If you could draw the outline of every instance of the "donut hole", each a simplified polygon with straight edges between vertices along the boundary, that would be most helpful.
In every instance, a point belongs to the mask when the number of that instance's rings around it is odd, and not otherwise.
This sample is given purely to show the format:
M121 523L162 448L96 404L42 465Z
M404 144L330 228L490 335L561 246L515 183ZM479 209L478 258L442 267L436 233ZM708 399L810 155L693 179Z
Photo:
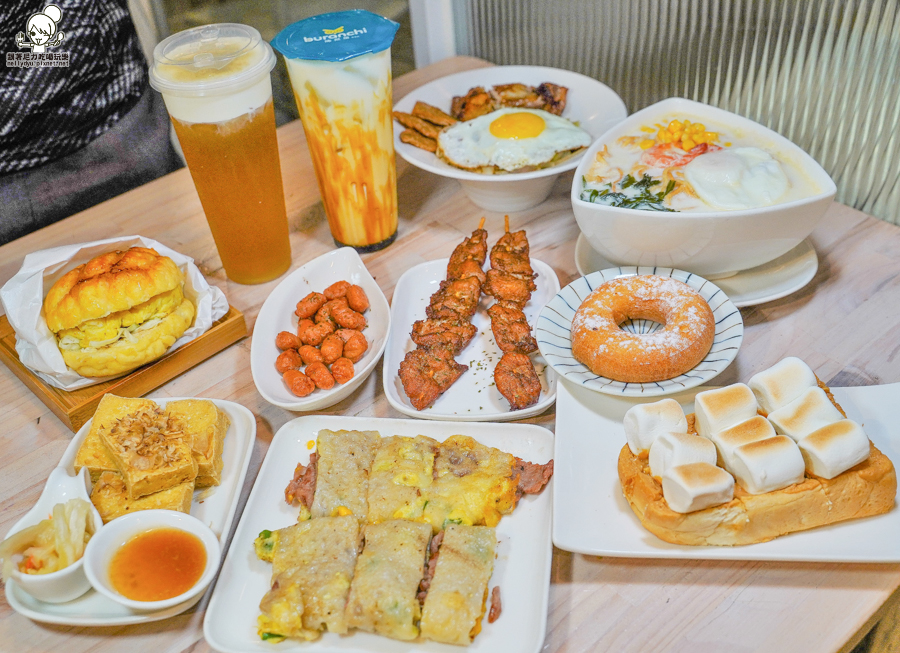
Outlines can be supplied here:
M654 306L640 305L628 306L627 312L621 311L615 311L614 318L619 329L634 335L648 335L664 329L668 321L666 312L660 310Z
M618 325L623 331L637 335L648 335L656 332L664 328L665 324L653 320L648 318L626 318L626 320Z

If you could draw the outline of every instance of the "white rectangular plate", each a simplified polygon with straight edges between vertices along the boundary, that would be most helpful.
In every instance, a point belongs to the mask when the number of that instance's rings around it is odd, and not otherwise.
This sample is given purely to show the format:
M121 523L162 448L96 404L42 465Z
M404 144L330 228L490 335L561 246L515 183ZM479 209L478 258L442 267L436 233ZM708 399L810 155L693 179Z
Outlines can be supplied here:
M259 602L270 586L271 564L257 560L252 543L261 530L282 528L295 523L299 510L284 503L284 490L298 462L306 464L320 429L376 430L384 437L392 435L414 436L420 433L441 441L454 434L463 434L534 463L546 463L552 456L553 434L544 428L531 425L474 424L317 415L300 417L287 423L275 435L252 490L221 571L204 619L204 634L209 645L224 653L260 652L265 653L344 651L395 653L414 651L460 652L460 647L424 641L403 642L362 632L344 636L327 633L313 643L287 639L276 645L259 640L256 628ZM552 480L540 495L523 496L512 515L504 516L497 527L498 549L490 587L500 585L503 609L500 618L493 624L482 621L482 631L467 650L497 653L538 653L545 637L552 551L550 536Z
M625 411L640 400L603 395L562 381L558 390L556 433L553 543L560 548L579 553L620 557L849 562L900 562L900 509L896 506L884 515L849 521L786 535L764 543L736 547L684 546L664 542L643 528L622 494L617 471L617 461L620 450L626 443L622 421ZM861 424L872 441L896 466L900 461L900 407L897 402L900 384L832 389L835 398L851 419ZM688 413L693 411L693 397L705 387L672 396Z
M406 395L399 377L399 367L406 354L417 347L410 337L414 321L426 319L426 309L432 296L446 277L448 259L440 259L421 264L410 269L401 276L394 291L391 309L392 330L388 338L383 369L383 387L389 402L398 411L416 418L462 421L504 421L521 419L543 413L556 399L557 375L538 352L531 356L542 387L541 395L536 405L514 412L494 384L494 370L503 353L495 343L486 309L493 303L493 297L483 295L478 310L471 320L479 332L462 352L455 357L458 362L469 367L452 386L429 407L421 411L415 409ZM558 278L550 265L531 258L532 269L539 274L535 281L537 288L523 310L533 331L538 315L545 304L560 291Z
M245 407L230 401L209 399L229 415L231 422L224 444L222 481L220 485L195 491L190 514L206 523L216 534L224 546L234 518L256 435L256 422L252 413ZM91 590L81 597L67 603L51 604L36 600L22 590L13 582L8 582L5 589L7 601L18 612L35 621L76 626L104 626L136 624L164 619L184 611L199 601L202 596L175 607L164 610L148 612L133 611ZM90 419L76 434L58 464L74 475L74 461L78 449L90 430ZM181 398L150 398L162 406Z

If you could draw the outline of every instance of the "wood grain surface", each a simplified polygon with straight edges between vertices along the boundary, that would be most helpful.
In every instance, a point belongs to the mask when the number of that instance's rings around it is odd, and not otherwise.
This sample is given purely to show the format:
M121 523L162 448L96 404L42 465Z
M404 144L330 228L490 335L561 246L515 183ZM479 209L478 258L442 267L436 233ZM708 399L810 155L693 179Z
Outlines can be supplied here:
M590 557L556 550L554 555L546 651L688 651L692 653L850 650L895 599L900 584L900 565L636 560ZM831 386L867 385L900 381L900 228L834 203L811 238L819 257L819 272L806 288L786 298L742 310L746 328L743 348L716 384L739 381L791 354L803 358ZM225 277L187 170L182 170L0 248L0 284L16 273L26 252L57 245L131 234L147 235L195 259L212 284L219 286L252 328L261 305L278 281L250 287L232 283ZM386 250L361 257L389 299L401 274L412 265L448 255L484 214L492 237L502 230L503 214L486 213L469 202L456 181L437 177L398 160L400 225L397 241ZM0 438L0 534L34 504L51 469L55 466L73 434L8 369L0 366L0 394L4 407ZM75 628L37 624L17 614L0 597L0 651L164 651L201 653L210 650L201 633L206 599L186 613L159 623L116 628ZM240 402L256 414L258 435L241 501L242 507L275 431L297 415L266 403L256 391L249 371L250 338L243 340L164 385L153 395L214 397ZM300 121L281 127L279 141L295 268L334 247L325 218ZM573 254L578 233L568 196L573 173L561 175L550 198L538 207L511 216L512 229L527 228L533 255L553 266L563 286L577 276ZM381 388L381 363L353 395L322 413L384 417L403 417L390 407ZM395 101L426 81L488 63L460 56L395 79ZM527 421L554 429L553 408Z

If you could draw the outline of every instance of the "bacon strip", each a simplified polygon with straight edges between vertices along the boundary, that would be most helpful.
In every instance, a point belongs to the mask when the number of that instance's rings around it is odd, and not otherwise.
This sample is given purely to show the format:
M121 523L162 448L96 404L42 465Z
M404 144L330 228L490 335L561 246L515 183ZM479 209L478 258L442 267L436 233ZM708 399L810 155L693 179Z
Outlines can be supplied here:
M285 489L285 500L289 505L293 505L295 501L299 501L305 507L310 508L312 504L315 492L317 480L317 462L318 454L315 452L311 452L309 464L305 467L300 463L296 466L293 478L288 484Z
M518 473L517 486L517 500L526 494L539 494L552 476L554 467L554 462L552 459L543 465L526 461L516 457L513 467L514 471Z
M495 586L492 590L490 608L488 618L488 623L494 623L499 617L502 610L502 606L499 586Z

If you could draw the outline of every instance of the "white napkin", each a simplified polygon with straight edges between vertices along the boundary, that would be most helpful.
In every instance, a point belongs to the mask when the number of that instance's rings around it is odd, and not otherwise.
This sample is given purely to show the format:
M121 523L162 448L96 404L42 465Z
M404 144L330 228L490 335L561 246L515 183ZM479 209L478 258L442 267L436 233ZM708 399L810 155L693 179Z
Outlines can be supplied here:
M228 312L228 302L223 292L216 287L209 285L191 258L181 254L154 240L140 236L127 236L38 251L27 255L20 270L0 290L0 299L16 335L16 349L22 363L48 384L64 390L72 390L102 382L115 377L93 378L83 377L67 367L57 345L56 338L47 325L42 310L44 297L52 285L68 271L103 253L138 246L151 248L173 260L185 275L184 295L197 307L193 325L168 350L173 351L201 335Z

